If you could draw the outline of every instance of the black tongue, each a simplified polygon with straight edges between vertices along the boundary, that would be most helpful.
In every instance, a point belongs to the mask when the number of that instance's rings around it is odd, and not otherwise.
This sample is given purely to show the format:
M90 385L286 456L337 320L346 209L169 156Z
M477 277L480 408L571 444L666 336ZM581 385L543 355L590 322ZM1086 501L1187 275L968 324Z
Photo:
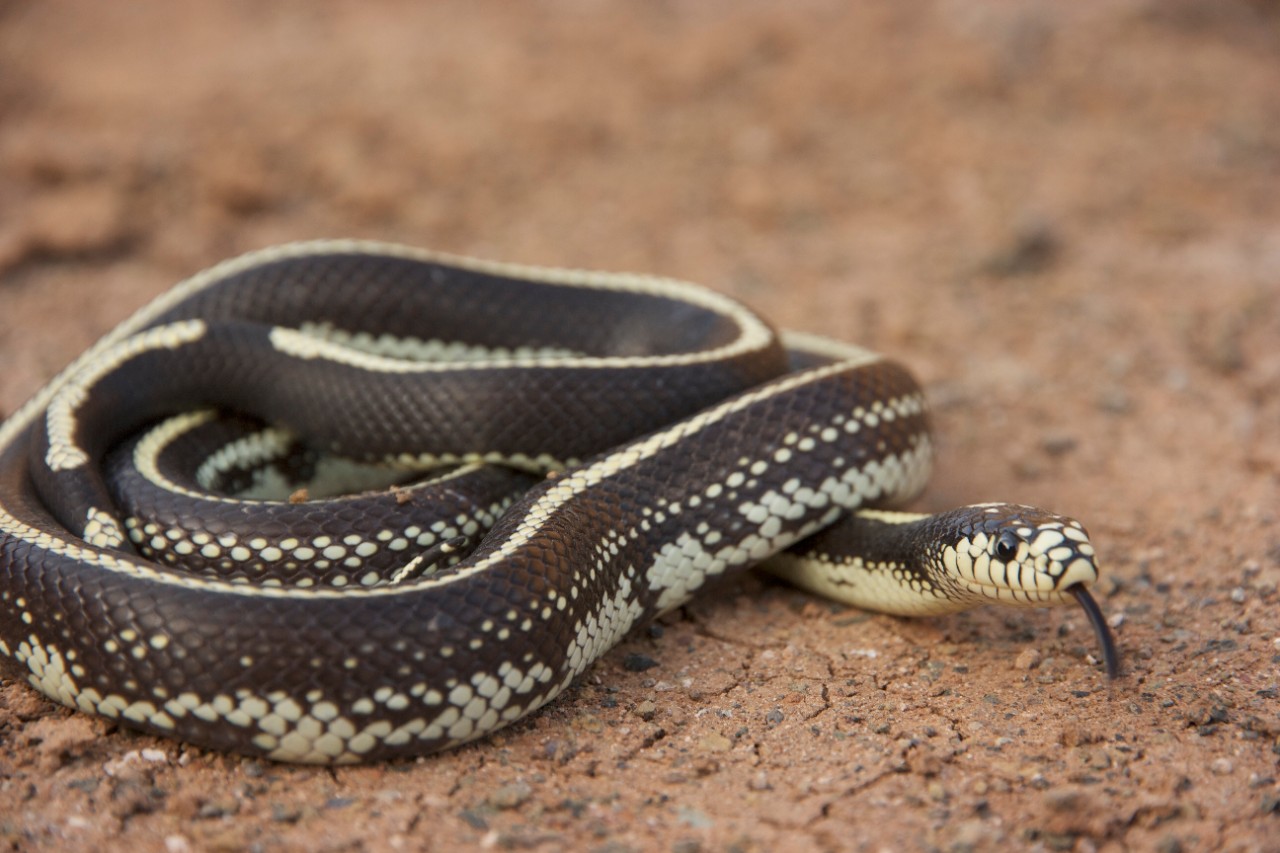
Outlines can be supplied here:
M1120 672L1119 653L1112 633L1098 604L1083 585L1077 583L1067 588L1067 592L1073 595L1083 608L1091 624L1101 648L1108 679L1116 679Z

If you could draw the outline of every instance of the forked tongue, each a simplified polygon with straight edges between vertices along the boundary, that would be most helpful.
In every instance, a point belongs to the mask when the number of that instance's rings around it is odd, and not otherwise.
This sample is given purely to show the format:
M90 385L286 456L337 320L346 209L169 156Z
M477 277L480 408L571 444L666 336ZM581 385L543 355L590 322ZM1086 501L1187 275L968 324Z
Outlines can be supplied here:
M1075 597L1084 610L1100 645L1108 679L1116 679L1120 671L1119 653L1112 633L1099 606L1083 584L1075 583L1065 590Z

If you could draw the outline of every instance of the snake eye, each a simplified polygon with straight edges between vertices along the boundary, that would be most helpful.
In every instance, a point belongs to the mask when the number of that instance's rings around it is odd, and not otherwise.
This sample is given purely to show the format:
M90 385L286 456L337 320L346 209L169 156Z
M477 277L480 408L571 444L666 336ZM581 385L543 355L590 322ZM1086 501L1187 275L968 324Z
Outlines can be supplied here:
M1013 561L1017 555L1020 542L1019 538L1012 532L1004 531L999 537L995 547L995 554L998 559L1006 563Z

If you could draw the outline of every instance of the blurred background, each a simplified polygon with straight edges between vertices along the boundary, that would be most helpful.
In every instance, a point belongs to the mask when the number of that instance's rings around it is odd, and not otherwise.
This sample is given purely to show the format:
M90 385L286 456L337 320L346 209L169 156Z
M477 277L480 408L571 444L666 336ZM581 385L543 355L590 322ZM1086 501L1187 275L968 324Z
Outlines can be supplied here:
M985 392L1012 397L1047 380L1098 384L1104 367L1121 380L1160 342L1127 336L1154 311L1195 340L1181 357L1230 371L1250 345L1247 305L1271 289L1277 265L1280 152L1280 13L1274 3L1131 0L1098 4L932 2L928 4L711 2L623 4L570 0L522 4L443 2L173 3L9 2L0 9L0 255L6 309L36 315L90 299L89 322L69 340L12 329L16 361L0 380L0 401L22 398L73 352L170 282L231 254L280 241L327 236L372 237L505 260L649 272L697 280L745 299L775 321L907 355L928 382L955 381L939 400ZM1124 409L1133 403L1122 388L1100 387L1101 406ZM1153 379L1187 383L1192 363Z

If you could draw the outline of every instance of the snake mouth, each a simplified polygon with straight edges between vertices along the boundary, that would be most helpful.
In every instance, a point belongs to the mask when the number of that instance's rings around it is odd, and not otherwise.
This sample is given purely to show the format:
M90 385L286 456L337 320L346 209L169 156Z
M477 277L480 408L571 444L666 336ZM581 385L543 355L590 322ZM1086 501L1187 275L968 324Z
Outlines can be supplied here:
M1076 583L1066 587L1064 591L1072 595L1084 610L1101 648L1103 660L1108 678L1114 680L1119 676L1120 670L1119 652L1112 633L1098 604L1082 583Z
M1039 588L1018 587L993 583L986 583L967 578L961 585L964 590L981 601L1017 607L1045 607L1072 604L1071 586L1060 586ZM1073 586L1083 587L1083 582L1076 582Z

